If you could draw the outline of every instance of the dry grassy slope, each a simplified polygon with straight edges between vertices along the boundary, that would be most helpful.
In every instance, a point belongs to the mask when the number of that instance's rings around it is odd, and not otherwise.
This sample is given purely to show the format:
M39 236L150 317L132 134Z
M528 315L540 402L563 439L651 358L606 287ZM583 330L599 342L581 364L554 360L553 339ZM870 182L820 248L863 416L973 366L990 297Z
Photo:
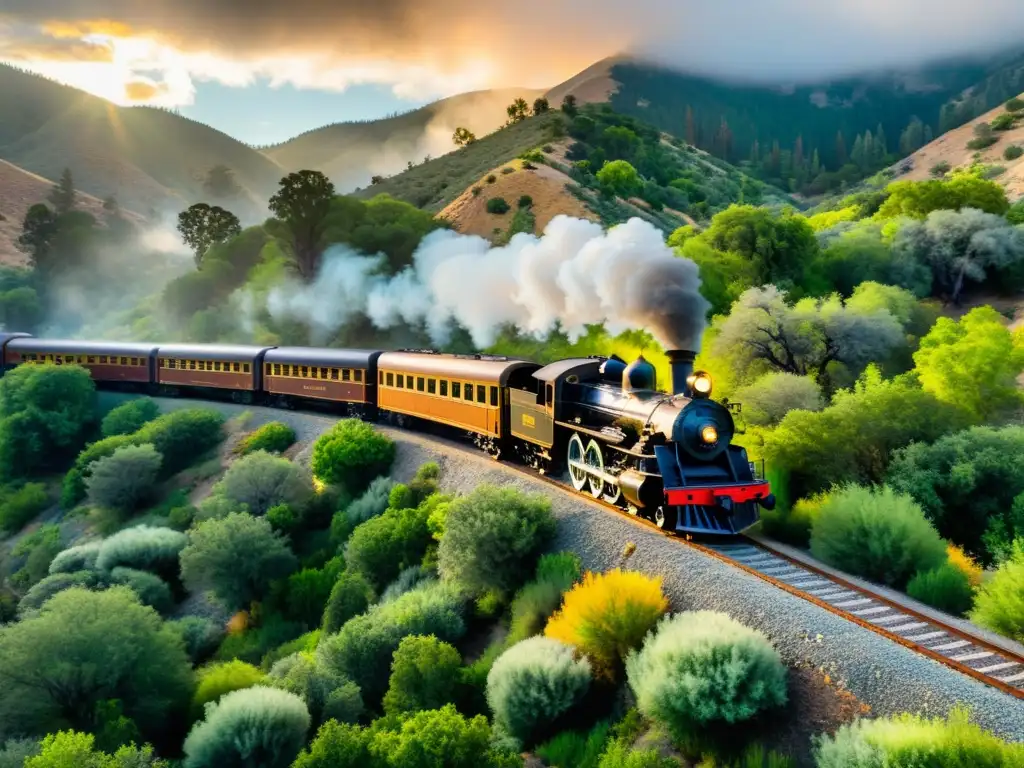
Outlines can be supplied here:
M201 181L210 168L221 163L231 167L253 201L262 204L282 175L281 167L261 153L210 127L164 111L147 108L121 108L83 92L13 68L0 66L0 157L43 177L57 178L65 167L70 167L80 189L101 198L114 193L121 202L138 210L169 205L174 208L202 198Z
M262 149L265 155L288 170L315 168L327 174L339 189L346 192L369 183L372 175L388 176L402 171L409 161L420 162L427 154L436 157L453 151L452 135L457 127L465 127L481 137L494 131L507 119L506 107L520 96L531 104L544 91L521 88L466 93L442 100L397 117L361 123L338 123L307 132L284 143Z
M909 173L898 176L900 180L920 181L931 178L931 169L939 163L946 162L953 168L971 165L976 151L968 149L966 145L974 136L974 127L981 123L991 123L994 118L1006 110L1001 106L964 125L947 132L909 157L914 166ZM1017 145L1024 147L1024 121L1020 121L1014 129L1007 131L997 131L998 142L980 153L981 163L1005 167L1006 171L993 179L1004 187L1010 200L1015 200L1024 196L1024 157L1009 162L1003 158L1003 152L1008 146ZM897 172L907 163L905 159L894 167Z
M29 208L34 204L45 201L53 185L52 181L20 168L0 159L0 214L3 218L0 222L0 264L18 266L26 264L26 257L17 247L16 243L21 231L22 222ZM77 202L77 207L102 221L104 214L101 199L80 192ZM131 212L124 212L124 216L141 223L141 217Z
M587 209L582 202L567 191L567 185L574 183L565 174L553 168L541 165L531 169L524 169L522 160L513 160L486 173L439 213L438 217L451 221L456 230L465 234L478 235L489 239L509 227L521 197L528 194L532 199L536 233L540 233L554 217L561 214L598 221L599 217ZM505 214L491 214L486 211L487 200L499 197L505 199L512 208ZM503 173L502 168L515 168L514 173ZM491 174L496 178L492 184L486 180ZM472 193L475 187L481 188L479 196Z
M627 61L625 57L611 57L598 62L561 84L549 90L545 95L553 107L559 107L566 95L571 94L575 96L579 104L608 102L613 94L621 85L611 77L611 68L617 64Z

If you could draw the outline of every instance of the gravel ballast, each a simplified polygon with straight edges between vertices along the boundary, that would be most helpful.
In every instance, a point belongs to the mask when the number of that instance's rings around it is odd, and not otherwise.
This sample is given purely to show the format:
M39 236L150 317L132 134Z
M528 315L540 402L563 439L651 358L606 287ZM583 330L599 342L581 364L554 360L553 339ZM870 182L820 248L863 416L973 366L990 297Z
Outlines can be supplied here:
M442 468L442 487L447 491L467 493L485 482L548 496L560 525L553 548L572 550L581 557L586 568L599 571L622 566L661 577L674 610L720 610L767 634L790 666L807 665L825 671L837 686L846 688L878 716L909 712L942 716L959 703L972 709L972 720L1004 738L1024 742L1024 702L999 691L737 569L574 494L558 490L543 481L504 467L484 455L437 438L381 427L399 445L393 475L398 481L409 480L422 463L435 460ZM254 416L247 429L275 419L290 424L301 442L311 441L337 421L334 417L263 408L180 400L160 400L162 408L213 407L230 417L247 410ZM637 547L626 559L623 550L630 541ZM308 458L310 445L297 458Z

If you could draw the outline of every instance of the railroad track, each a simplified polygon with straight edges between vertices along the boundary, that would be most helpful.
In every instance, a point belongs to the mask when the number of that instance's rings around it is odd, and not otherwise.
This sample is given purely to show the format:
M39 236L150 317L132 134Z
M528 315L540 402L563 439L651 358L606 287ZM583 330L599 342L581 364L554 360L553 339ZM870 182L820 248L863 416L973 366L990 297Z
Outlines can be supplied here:
M766 543L741 535L724 542L705 543L667 533L650 522L603 500L585 496L589 500L634 522L762 579L791 594L813 603L824 609L1017 698L1024 699L1024 656L996 645L841 578L779 552ZM569 483L559 478L539 475L524 467L501 460L503 465L530 477L539 477L547 483L579 496Z

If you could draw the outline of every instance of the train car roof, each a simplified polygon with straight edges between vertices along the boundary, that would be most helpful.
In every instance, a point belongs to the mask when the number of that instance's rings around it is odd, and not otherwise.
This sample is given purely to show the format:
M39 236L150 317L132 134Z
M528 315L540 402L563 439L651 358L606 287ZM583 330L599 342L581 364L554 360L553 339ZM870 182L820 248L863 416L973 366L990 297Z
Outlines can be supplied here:
M605 358L571 358L557 361L541 368L533 373L534 378L544 382L552 382L569 375L573 374L581 378L593 378L599 375L601 365L605 362Z
M159 346L158 354L162 357L166 356L181 359L210 360L248 361L254 361L258 355L274 348L262 346L211 344L171 344Z
M2 350L7 343L13 339L18 338L27 338L32 336L30 334L17 332L0 332L0 350Z
M514 371L525 368L538 368L538 364L525 360L479 356L460 356L447 354L412 352L384 352L378 360L378 369L391 369L434 376L493 382L501 386L506 385L509 377Z
M151 356L156 350L158 345L154 343L136 343L109 341L92 341L36 338L32 337L23 337L10 340L5 347L9 350L23 352L44 352L101 355L140 355Z
M342 349L338 348L278 347L268 351L264 358L264 362L273 363L283 363L316 366L355 368L365 369L376 363L383 350Z

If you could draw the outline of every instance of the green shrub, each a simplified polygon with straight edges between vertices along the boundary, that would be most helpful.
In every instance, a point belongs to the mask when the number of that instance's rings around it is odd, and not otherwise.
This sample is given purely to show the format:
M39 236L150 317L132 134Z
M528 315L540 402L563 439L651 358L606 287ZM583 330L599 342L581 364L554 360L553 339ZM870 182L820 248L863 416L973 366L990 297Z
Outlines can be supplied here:
M968 141L966 145L967 149L976 151L983 150L993 145L999 141L999 136L985 136L983 137L977 137Z
M306 651L287 656L274 663L266 679L269 684L300 696L306 703L315 723L319 723L332 718L342 722L356 722L365 710L358 685L333 672L320 663L312 651Z
M34 584L25 594L18 603L18 613L23 616L42 607L44 603L55 595L65 590L76 586L93 587L102 582L96 571L84 571L54 573L43 578Z
M512 488L501 488L483 485L470 494L456 499L449 506L445 531L438 550L438 569L443 578L474 594L481 594L491 589L511 590L520 585L523 573L532 568L539 553L554 534L556 526L549 501L544 496L524 494Z
M374 768L369 750L370 734L359 726L339 723L334 721L328 721L319 730L315 738L306 750L299 755L291 768Z
M257 451L265 451L273 453L282 453L295 443L296 439L295 431L288 425L278 421L264 424L241 441L236 449L238 453L247 454Z
M524 208L528 208L533 206L533 198L529 195L522 195L518 201L518 208L522 209Z
M384 711L390 714L423 710L438 709L454 699L458 686L462 661L460 654L454 647L431 636L410 636L402 639L394 654L388 690L383 700Z
M17 489L0 487L0 531L11 533L19 531L45 509L49 503L45 485L41 483L28 483Z
M438 491L438 481L440 474L440 467L434 462L427 462L418 469L413 479L407 484L398 484L393 486L388 497L388 506L393 509L414 508L425 502L428 498Z
M121 435L130 435L136 432L146 423L156 418L159 414L159 408L155 401L148 397L142 397L122 404L111 410L103 419L101 426L101 434L106 438Z
M222 768L226 766L258 765L262 768L288 768L303 746L310 723L310 716L305 705L299 697L277 689L258 686L228 693L219 702L208 706L204 721L196 725L189 734L183 746L185 755L184 768Z
M163 457L162 476L169 477L190 466L224 439L224 416L211 409L196 408L177 411L165 414L143 426L133 437L137 444L152 443Z
M81 470L73 467L66 474L62 481L60 500L60 505L63 510L71 510L86 498L87 492L85 481L85 476Z
M91 570L96 567L96 562L102 542L88 542L59 552L50 562L50 573L73 573L80 570Z
M21 538L11 551L15 558L25 558L22 567L10 577L10 584L23 590L27 589L48 575L48 569L52 559L62 550L60 526L50 523L46 523Z
M568 731L561 733L536 748L534 752L550 766L572 766L572 768L597 768L605 749L611 730L611 725L605 721L600 721L587 733Z
M261 626L226 635L216 651L213 658L218 661L226 661L237 659L259 665L271 652L285 644L300 637L306 629L304 625L289 621L278 613L263 614Z
M1022 156L1024 156L1024 148L1018 145L1012 145L1005 148L1003 154L1003 158L1008 161L1012 161L1018 159Z
M486 209L488 213L499 215L506 213L510 210L510 206L504 198L498 197L488 199L486 205Z
M174 602L171 590L167 583L155 574L144 571L123 567L114 567L110 573L110 579L112 583L121 584L130 588L138 597L141 603L151 607L162 614L166 614L173 608Z
M501 169L501 173L504 175L508 175L513 173L515 172L515 168L510 166L506 166Z
M167 624L179 632L184 640L186 651L193 663L200 663L212 654L223 639L225 634L224 629L211 619L197 616L187 616Z
M786 670L778 653L764 635L735 621L725 614L707 611L688 611L665 618L648 638L639 652L631 652L626 662L628 681L636 697L638 709L645 715L663 724L678 738L683 739L695 729L716 722L733 724L745 721L765 710L784 705L787 699Z
M513 599L510 610L511 617L508 644L512 645L542 632L548 619L560 606L563 596L582 575L582 566L579 557L573 553L564 552L542 556L538 563L535 580L523 586Z
M181 579L191 589L210 588L229 610L241 608L265 595L272 582L291 573L296 563L294 556L279 533L273 531L268 521L242 513L233 513L224 519L204 521L190 531L188 545L180 552Z
M33 739L11 739L0 744L0 768L24 768L27 759L40 753L40 743Z
M279 660L296 654L315 651L323 632L319 628L310 631L282 644L266 654L262 659L261 666L265 670L270 668Z
M99 750L97 742L102 743L107 734L102 731L97 735L69 730L49 734L39 743L24 764L24 768L108 768L168 768L166 761L157 759L152 746L147 745L136 749L134 742L120 747L111 755ZM116 737L112 743L121 743L125 742ZM17 768L23 768L20 762ZM137 731L132 735L138 737Z
M315 476L326 483L340 485L352 494L361 493L375 477L387 474L393 464L396 449L394 442L374 429L371 425L356 419L346 419L339 422L329 431L320 436L314 446L312 457L312 469Z
M951 563L947 562L939 567L916 574L907 584L907 594L911 597L939 610L958 616L964 615L971 609L973 601L973 591L967 575L962 570Z
M946 560L946 545L926 518L917 503L909 496L899 495L887 486L874 490L858 486L849 486L832 492L822 504L812 527L810 546L814 556L833 566L884 584L902 588L916 572L929 570L941 566Z
M658 750L653 748L642 750L634 749L626 742L619 740L612 741L597 763L597 768L678 768L679 764L675 759L668 757L662 757Z
M161 456L151 444L120 447L113 455L99 460L92 465L90 474L85 480L89 500L94 505L119 512L132 512L144 501L152 496L154 484L158 476L162 460Z
M263 683L264 675L256 666L238 660L214 663L197 670L197 686L192 699L193 718L198 719L202 717L207 703L218 701L221 697L230 692L255 686Z
M243 457L231 465L218 485L216 491L240 505L245 505L253 515L262 516L273 507L283 504L300 510L309 500L313 492L311 476L300 466L262 450L258 450Z
M443 585L434 583L414 590L389 603L375 606L365 613L348 620L337 634L325 637L318 648L318 654L329 669L353 681L359 686L368 705L375 707L380 703L388 686L392 656L403 638L409 635L433 635L448 643L460 638L465 632L461 597L453 590Z
M190 527L195 519L197 511L196 508L190 505L175 507L169 511L167 520L170 527L176 530L185 531Z
M359 525L350 536L345 548L345 560L351 570L361 572L378 590L382 590L405 569L420 562L431 540L427 524L428 510L424 507L413 509L390 509L382 515Z
M817 768L900 768L914 766L948 768L1003 768L1024 764L1024 745L1007 743L970 722L968 710L958 707L951 712L948 718L927 719L908 713L884 719L860 719L840 727L834 736L817 737L815 744L814 757Z
M487 184L492 184L496 182L497 177L493 174L490 174L486 179Z
M321 568L306 568L290 575L286 585L285 613L288 617L304 623L308 626L315 626L319 625L333 587L340 575L340 569L345 565L340 556L329 561Z
M415 766L443 766L447 768L510 768L523 765L517 755L503 754L491 748L491 729L483 716L468 719L458 713L453 705L449 704L440 709L418 712L403 720L396 730L381 730L375 733L369 747L370 754L377 759L384 768L411 768Z
M778 509L762 512L762 519L765 533L772 537L784 542L801 547L808 547L810 540L812 527L821 509L822 505L828 498L828 494L822 493L798 500L789 510Z
M939 178L944 177L951 169L952 167L949 162L943 161L934 165L930 170L931 177Z
M402 571L385 589L380 597L379 602L384 603L392 601L425 583L437 581L430 570L421 566L410 566Z
M1024 100L1017 97L1015 97L1008 100L1005 104L1005 109L1009 112L1015 112L1024 110Z
M98 570L109 571L118 566L154 572L170 579L177 577L179 557L188 542L188 538L185 534L168 528L140 525L117 533L102 542L95 562Z
M391 479L386 477L379 477L374 479L364 493L344 509L337 512L332 520L331 529L332 543L341 546L357 525L382 514L388 509L390 493L395 485Z
M521 741L528 743L560 716L580 701L589 688L591 680L591 667L586 659L574 659L573 649L559 641L543 637L533 637L516 644L503 653L494 663L487 678L486 696L496 724Z
M101 459L109 457L121 448L141 444L135 435L115 435L103 439L91 444L82 450L77 457L73 466L67 473L62 483L61 506L65 509L70 509L85 499L87 494L86 480L90 474L93 464Z
M346 570L333 585L324 611L322 629L325 634L334 634L350 619L365 612L375 598L373 588L367 579L359 572Z
M991 127L996 131L1006 131L1012 129L1016 121L1015 115L1005 112L992 119Z
M1024 642L1024 537L1015 540L1009 559L1002 563L994 575L981 586L976 595L973 608L970 617L973 622L1020 642Z

